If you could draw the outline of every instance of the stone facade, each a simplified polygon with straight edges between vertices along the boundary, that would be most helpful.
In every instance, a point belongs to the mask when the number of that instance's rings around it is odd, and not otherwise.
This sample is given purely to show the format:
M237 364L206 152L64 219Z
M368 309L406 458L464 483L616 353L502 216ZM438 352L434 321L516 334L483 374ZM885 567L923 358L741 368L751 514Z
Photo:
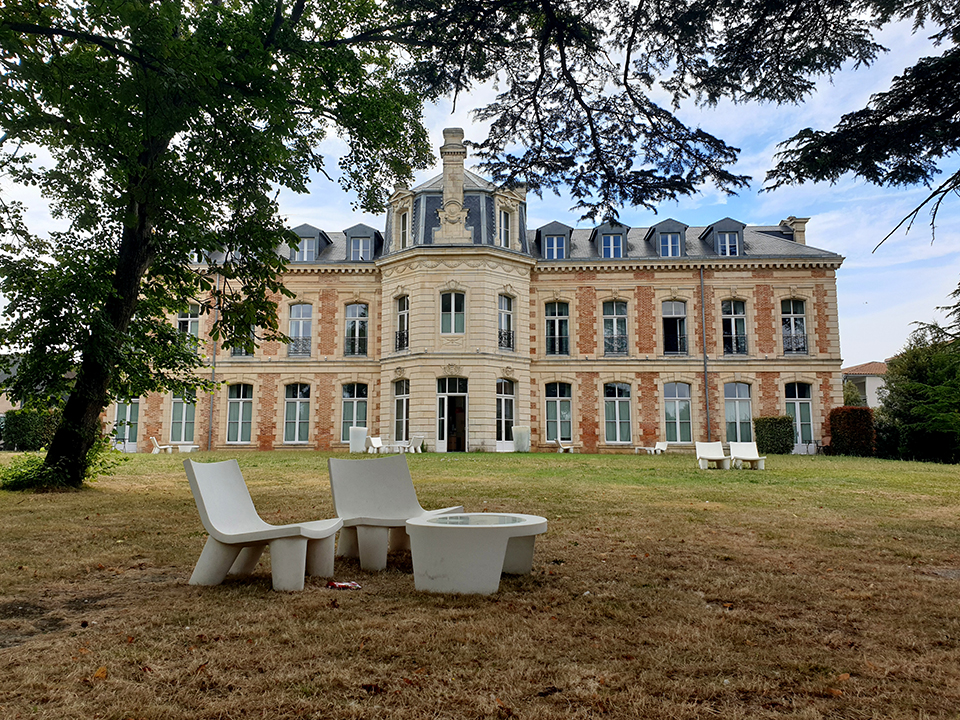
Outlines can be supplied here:
M223 383L215 394L199 396L193 409L192 442L204 449L232 448L346 450L350 424L366 424L369 433L389 440L423 436L430 451L511 451L513 425L530 427L532 450L554 450L557 434L581 452L625 452L666 439L688 448L697 440L751 439L749 416L793 414L797 419L798 452L826 433L827 413L842 400L835 272L843 258L807 244L806 219L790 218L772 227L751 227L727 218L703 229L668 220L648 229L605 225L590 232L555 223L527 231L525 190L497 188L464 168L463 131L447 130L441 150L444 174L418 187L394 191L383 232L360 225L340 233L300 226L301 247L280 249L292 257L284 282L295 297L279 299L280 327L299 340L289 345L265 342L250 357L214 348L208 337L211 318L198 318L210 376ZM173 397L140 398L137 449L148 452L152 435L163 444L186 443L184 426L176 423Z

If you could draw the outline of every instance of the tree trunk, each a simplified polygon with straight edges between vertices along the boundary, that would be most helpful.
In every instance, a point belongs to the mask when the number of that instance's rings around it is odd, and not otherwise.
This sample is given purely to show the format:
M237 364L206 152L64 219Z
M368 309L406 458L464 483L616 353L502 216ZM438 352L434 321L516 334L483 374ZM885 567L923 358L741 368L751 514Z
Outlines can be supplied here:
M132 202L130 217L136 217L136 227L124 227L116 268L112 282L113 292L100 311L101 319L91 318L89 339L82 350L80 366L74 387L66 403L60 425L50 445L45 460L45 466L58 473L69 487L81 488L86 474L88 453L101 436L100 414L107 408L111 383L123 345L123 340L137 307L142 279L156 254L146 205Z

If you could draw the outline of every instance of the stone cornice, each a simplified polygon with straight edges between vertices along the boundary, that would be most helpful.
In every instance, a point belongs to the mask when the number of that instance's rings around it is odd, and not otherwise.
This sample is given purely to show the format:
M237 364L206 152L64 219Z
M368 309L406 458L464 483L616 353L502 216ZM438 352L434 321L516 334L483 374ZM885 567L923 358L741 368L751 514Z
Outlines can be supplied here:
M761 268L781 269L788 268L821 268L836 269L840 267L845 258L838 256L826 258L752 258L742 257L735 260L725 259L628 259L616 262L605 259L553 261L538 262L534 271L541 273L555 273L589 271L685 270L702 268L712 270L756 269Z

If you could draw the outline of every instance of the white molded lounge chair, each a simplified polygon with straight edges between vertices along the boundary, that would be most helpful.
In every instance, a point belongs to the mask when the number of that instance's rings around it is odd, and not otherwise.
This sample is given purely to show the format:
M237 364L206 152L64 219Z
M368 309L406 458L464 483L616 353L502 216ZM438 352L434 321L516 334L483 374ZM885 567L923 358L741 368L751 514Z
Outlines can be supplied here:
M415 436L410 439L408 452L417 453L421 453L423 452L422 448L425 441L425 438L421 436Z
M373 437L367 436L365 443L368 454L379 454L380 450L383 449L382 437Z
M642 450L649 454L661 454L667 450L669 442L665 441L657 441L653 447L639 447L635 448L635 454L639 454Z
M564 444L563 441L558 438L553 441L558 447L557 453L562 453L567 452L573 454L573 447L572 442Z
M418 502L405 455L399 454L374 460L346 460L330 458L328 463L334 508L343 523L336 555L346 557L359 557L361 568L368 571L378 571L386 568L388 549L409 549L409 537L406 530L406 521L410 519L462 512L463 506L455 506L426 512Z
M155 437L149 437L152 445L152 454L158 454L162 452L165 452L169 454L173 452L172 446L168 445L160 445Z
M721 442L696 442L696 455L700 469L707 470L711 462L717 467L727 470L730 469L730 458L724 454L723 448Z
M753 469L764 470L766 456L759 457L756 442L730 442L730 460L739 467L746 463Z
M188 459L183 463L202 522L209 536L189 582L196 585L215 585L221 583L228 574L247 575L255 568L264 549L270 546L273 590L299 591L304 588L304 574L328 577L333 576L334 558L334 535L343 523L337 518L296 524L270 525L261 519L254 506L236 460L211 463L198 463Z

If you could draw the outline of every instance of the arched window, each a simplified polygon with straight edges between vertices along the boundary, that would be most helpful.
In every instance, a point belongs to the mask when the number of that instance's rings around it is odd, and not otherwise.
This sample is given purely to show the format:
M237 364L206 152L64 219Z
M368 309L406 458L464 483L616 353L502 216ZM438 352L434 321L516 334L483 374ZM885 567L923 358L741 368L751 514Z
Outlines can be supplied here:
M499 295L499 315L498 346L502 349L515 350L515 339L513 317L513 300L510 296L504 295Z
M513 440L514 408L515 385L513 381L505 379L498 379L496 385L496 441L501 442L509 442Z
M752 442L752 413L750 395L750 385L743 383L735 382L724 384L726 435L727 442Z
M228 400L227 443L249 443L251 439L253 399L253 386L248 384L237 384L229 386Z
M309 419L310 413L309 408L310 388L309 384L295 383L286 386L284 437L284 443L307 443L309 435Z
M812 423L812 417L811 388L810 384L794 382L785 384L786 412L794 419L795 439L795 444L808 444L813 442Z
M550 302L545 305L546 325L545 339L547 355L569 355L569 313L568 302Z
M409 416L410 384L408 379L402 379L394 382L395 410L395 417L394 440L399 442L409 440Z
M747 354L746 318L745 313L745 302L738 300L723 300L722 308L723 351L725 355L734 354Z
M604 385L604 405L605 439L607 443L631 443L630 397L631 391L630 386L624 383L609 383Z
M546 438L548 442L554 442L559 439L564 442L572 442L572 386L567 383L546 383L545 390L546 414Z
M312 307L308 304L295 304L290 306L289 332L290 342L288 346L288 357L310 357L311 353L312 313Z
M662 303L663 341L665 354L682 355L687 355L686 308L686 302L671 299Z
M808 350L805 323L805 304L803 300L797 299L783 299L781 303L781 314L784 354L806 354Z
M349 383L342 386L342 421L341 440L347 444L350 440L350 427L367 427L367 385L360 383Z
M666 438L667 442L688 443L692 441L691 422L691 416L690 385L685 383L665 383L663 387Z
M603 305L603 313L604 355L624 355L628 354L627 329L627 303L623 301L605 301Z
M364 303L354 303L346 306L345 354L349 356L367 356L368 325L368 305Z

